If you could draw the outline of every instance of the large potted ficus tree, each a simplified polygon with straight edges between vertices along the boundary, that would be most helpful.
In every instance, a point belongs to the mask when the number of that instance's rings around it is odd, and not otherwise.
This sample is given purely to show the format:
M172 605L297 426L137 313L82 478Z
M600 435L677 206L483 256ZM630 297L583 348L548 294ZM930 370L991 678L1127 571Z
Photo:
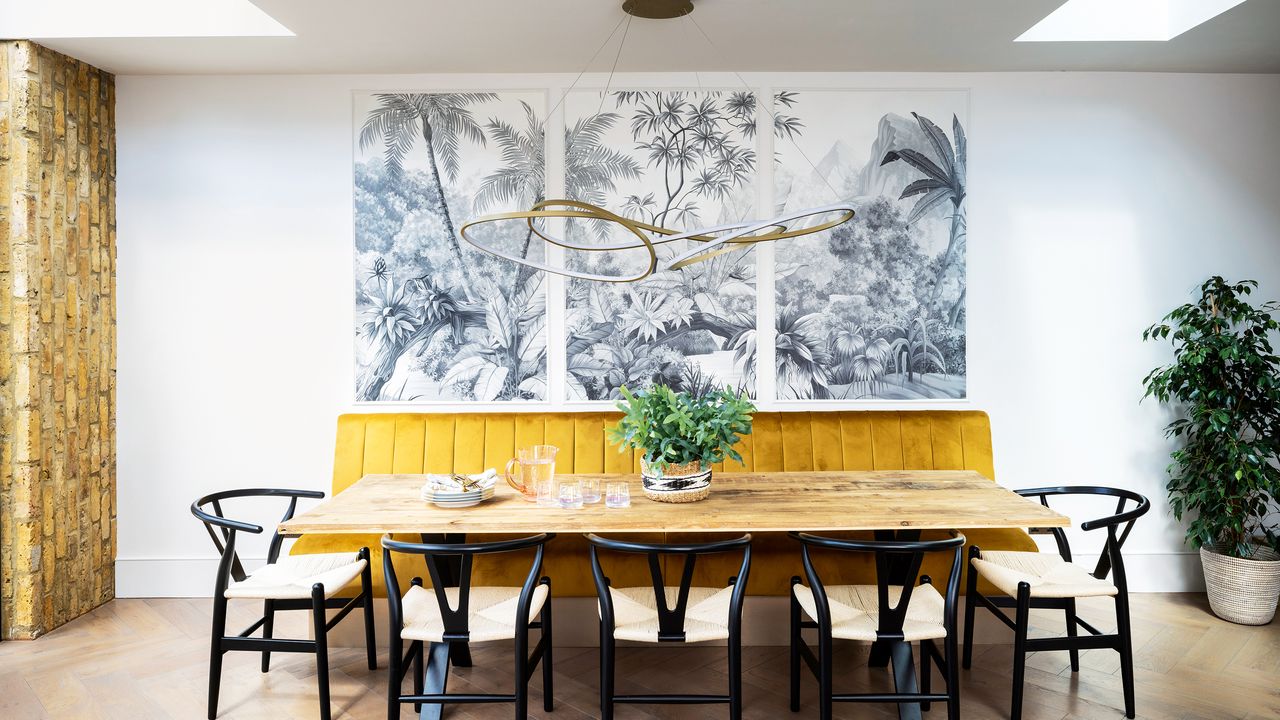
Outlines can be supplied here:
M633 393L625 387L620 388L622 399L616 404L624 415L610 432L610 439L619 445L620 451L635 447L643 453L641 460L643 489L647 498L661 502L685 503L706 499L711 487L711 465L722 461L727 457L741 462L741 455L733 448L742 435L750 434L754 405L744 391L715 386L694 372L684 389L677 390L661 382Z
M1272 512L1280 487L1280 361L1273 350L1270 336L1280 328L1276 316L1280 304L1269 302L1254 306L1247 299L1258 284L1250 280L1232 284L1215 275L1201 286L1199 300L1177 308L1143 333L1143 339L1172 342L1174 362L1154 370L1144 379L1145 396L1172 405L1178 416L1166 427L1166 435L1179 443L1172 455L1167 486L1175 518L1189 517L1187 538L1200 552L1211 608L1219 617L1242 624L1266 624L1273 618L1280 593L1280 556L1274 546L1277 537Z

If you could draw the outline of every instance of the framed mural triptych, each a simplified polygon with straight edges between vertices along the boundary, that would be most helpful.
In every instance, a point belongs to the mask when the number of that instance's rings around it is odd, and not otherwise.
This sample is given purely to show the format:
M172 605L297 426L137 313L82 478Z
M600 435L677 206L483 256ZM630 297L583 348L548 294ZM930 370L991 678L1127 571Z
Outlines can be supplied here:
M679 387L701 377L746 389L762 401L947 400L966 396L967 90L773 90L762 111L755 92L703 90L571 90L558 103L564 119L548 128L548 92L360 92L354 97L355 399L360 402L553 404L614 401L624 386L634 390L659 380ZM627 284L556 277L476 250L458 236L461 224L488 213L522 210L550 196L585 201L626 217L669 228L695 229L842 202L855 206L855 219L832 229L774 243L772 249L750 246ZM548 245L520 220L484 225L484 243L539 262L551 255L571 269L612 276L649 262L644 249L603 252L568 251ZM559 228L575 246L617 244L617 227L597 220L568 220ZM676 242L658 246L659 261L688 249ZM563 135L563 145L547 143L547 131Z

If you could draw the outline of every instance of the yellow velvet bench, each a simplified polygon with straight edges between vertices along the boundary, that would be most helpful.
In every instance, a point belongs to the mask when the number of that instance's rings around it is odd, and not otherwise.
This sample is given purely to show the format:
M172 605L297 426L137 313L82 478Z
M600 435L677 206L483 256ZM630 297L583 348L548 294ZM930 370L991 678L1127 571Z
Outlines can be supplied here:
M607 440L606 429L617 420L617 413L547 413L394 413L344 414L338 420L332 492L338 494L366 474L476 472L490 467L502 469L517 447L548 443L559 447L556 472L639 472L639 453L621 452ZM982 411L924 411L856 411L764 412L754 415L753 432L737 446L744 462L730 462L714 469L765 472L825 470L896 470L967 469L995 478L989 419ZM755 534L749 592L758 595L787 595L791 576L800 574L799 546L781 534ZM561 536L548 545L544 572L552 577L556 596L595 596L586 545L582 538ZM371 549L373 578L379 593L384 595L379 537L371 535L304 535L292 546L291 554L351 551L365 545ZM477 563L474 569L476 584L519 585L528 569L528 558L496 556L488 564ZM1024 530L962 529L970 542L988 550L1036 551L1035 543ZM839 565L817 560L830 583L874 583L872 560L844 553ZM648 585L650 580L642 559L618 558L608 568L614 585ZM722 585L735 570L729 558L722 567L709 557L697 565L695 584ZM921 570L942 581L949 570L940 554ZM430 582L425 567L401 569L403 578L417 574ZM632 502L648 502L641 495Z

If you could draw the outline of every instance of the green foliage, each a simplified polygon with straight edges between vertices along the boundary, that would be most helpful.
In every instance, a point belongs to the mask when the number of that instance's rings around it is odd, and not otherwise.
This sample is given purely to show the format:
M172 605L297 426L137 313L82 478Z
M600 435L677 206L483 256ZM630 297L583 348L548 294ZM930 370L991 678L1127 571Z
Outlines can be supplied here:
M1271 301L1255 307L1245 299L1258 285L1253 280L1230 284L1215 275L1201 286L1200 300L1179 307L1143 332L1143 340L1172 340L1175 361L1150 373L1144 380L1145 395L1164 403L1176 403L1183 413L1166 427L1166 436L1181 442L1172 455L1168 488L1175 517L1195 511L1186 535L1194 547L1213 543L1236 557L1248 557L1251 540L1258 534L1274 537L1275 528L1266 526L1269 507L1280 490L1280 469L1276 465L1280 450L1280 357L1275 356L1269 336L1280 328L1274 316L1280 305Z
M643 451L646 462L655 467L703 461L716 464L728 457L740 462L742 458L734 448L740 437L751 432L752 414L756 409L745 391L711 387L709 379L695 376L683 382L689 389L678 392L667 384L656 384L633 393L625 387L621 388L622 399L616 405L625 415L609 433L611 440L619 445L621 450L635 448Z

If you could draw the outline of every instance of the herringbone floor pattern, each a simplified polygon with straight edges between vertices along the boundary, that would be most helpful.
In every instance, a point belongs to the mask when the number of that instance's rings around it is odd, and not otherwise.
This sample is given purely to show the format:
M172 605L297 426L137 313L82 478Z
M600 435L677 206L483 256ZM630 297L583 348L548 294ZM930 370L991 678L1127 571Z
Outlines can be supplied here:
M37 641L0 643L0 719L61 718L203 718L210 605L208 600L117 600ZM1175 720L1280 719L1280 623L1254 628L1235 626L1210 616L1202 595L1134 595L1138 717ZM1081 672L1073 678L1064 653L1040 653L1029 658L1024 718L1031 720L1122 718L1117 657L1110 650L1084 653ZM258 672L258 655L232 652L226 661L220 717L230 719L318 718L311 655L275 655L269 675ZM619 692L719 692L726 682L724 649L717 647L620 648ZM779 646L745 649L746 717L752 720L816 716L813 680L805 678L802 713L793 716L786 708L786 649ZM597 717L597 652L588 648L558 648L555 713L541 713L540 681L534 680L533 717L575 720ZM385 719L385 670L367 671L362 649L343 648L332 651L334 718ZM973 670L963 673L963 716L968 720L1008 717L1011 648L1007 644L978 647ZM509 646L476 647L475 667L452 672L449 690L508 691L512 664ZM887 673L866 667L866 646L842 645L836 677L838 692L888 687ZM725 718L725 706L663 707L620 706L619 719ZM449 706L446 719L510 718L510 706ZM837 717L888 719L896 716L889 707L837 705ZM302 613L287 613L277 621L277 636L305 637ZM1107 629L1108 599L1084 605L1082 615ZM233 627L251 622L254 606L233 604ZM1060 617L1046 613L1032 618L1045 635L1060 625ZM943 719L946 708L936 706L925 718Z

